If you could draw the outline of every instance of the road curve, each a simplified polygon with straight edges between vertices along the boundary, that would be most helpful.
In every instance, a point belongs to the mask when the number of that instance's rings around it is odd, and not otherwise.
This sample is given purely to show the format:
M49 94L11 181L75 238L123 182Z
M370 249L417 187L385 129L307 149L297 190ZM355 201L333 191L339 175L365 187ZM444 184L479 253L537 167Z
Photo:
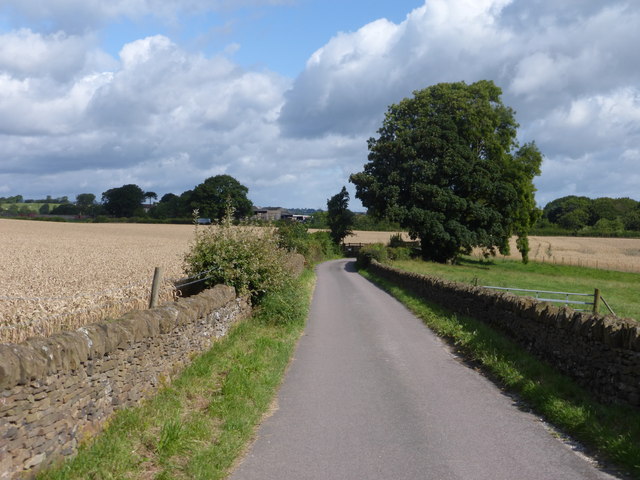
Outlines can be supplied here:
M278 395L278 409L259 429L256 440L244 459L230 476L231 480L333 480L466 479L473 480L610 479L614 477L600 471L552 435L536 417L517 408L512 400L484 377L461 363L440 340L398 302L357 274L350 260L337 260L320 265L308 324Z

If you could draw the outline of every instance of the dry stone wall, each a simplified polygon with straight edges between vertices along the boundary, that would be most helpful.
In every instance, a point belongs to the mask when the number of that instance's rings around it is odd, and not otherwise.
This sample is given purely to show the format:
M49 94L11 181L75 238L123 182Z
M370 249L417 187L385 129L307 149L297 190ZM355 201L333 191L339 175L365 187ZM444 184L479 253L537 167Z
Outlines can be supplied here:
M624 403L640 407L640 323L635 320L574 311L573 309L539 302L534 299L445 280L440 278L406 272L373 261L369 268L375 274L409 289L425 298L455 312L471 316L497 328L505 333L535 355L547 361L559 370L572 377L603 401L613 403Z
M39 469L76 452L78 445L98 432L115 410L136 404L181 370L194 355L208 349L214 339L225 334L231 324L249 315L251 308L247 299L237 298L233 287L218 285L199 294L155 309L132 312L115 321L90 325L73 332L66 332L46 338L35 338L18 345L12 344L0 345L0 479L31 477Z

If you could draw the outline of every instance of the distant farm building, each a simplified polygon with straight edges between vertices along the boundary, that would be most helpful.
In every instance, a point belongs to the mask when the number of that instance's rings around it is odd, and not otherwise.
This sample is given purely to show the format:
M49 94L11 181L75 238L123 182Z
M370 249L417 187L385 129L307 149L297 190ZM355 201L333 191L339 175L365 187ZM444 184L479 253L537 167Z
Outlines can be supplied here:
M279 207L267 207L263 208L257 207L254 210L254 219L266 221L273 221L289 219L290 220L300 221L302 222L306 221L311 217L308 215L302 215L294 214L283 208Z

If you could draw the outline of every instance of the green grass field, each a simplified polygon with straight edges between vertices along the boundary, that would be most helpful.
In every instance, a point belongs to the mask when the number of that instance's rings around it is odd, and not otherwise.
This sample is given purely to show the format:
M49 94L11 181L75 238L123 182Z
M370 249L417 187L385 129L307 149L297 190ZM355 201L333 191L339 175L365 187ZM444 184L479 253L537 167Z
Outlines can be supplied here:
M571 266L536 263L524 264L518 261L497 259L482 261L464 257L457 265L445 265L417 260L392 262L394 266L407 271L436 276L464 283L477 283L477 285L579 293L593 293L597 287L607 302L619 317L629 317L640 320L640 274ZM608 313L606 307L602 306L601 313Z

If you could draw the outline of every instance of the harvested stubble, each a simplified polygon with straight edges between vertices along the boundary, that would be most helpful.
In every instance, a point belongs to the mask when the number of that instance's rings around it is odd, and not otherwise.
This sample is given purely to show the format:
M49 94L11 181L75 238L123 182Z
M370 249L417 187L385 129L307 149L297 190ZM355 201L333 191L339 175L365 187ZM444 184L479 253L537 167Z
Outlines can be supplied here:
M160 293L160 301L170 300L175 294L171 280L183 277L182 268L183 258L193 236L193 225L83 224L36 222L0 219L0 263L2 267L0 278L0 343L19 342L33 336L46 335L63 330L73 329L85 324L119 316L129 310L147 307L154 267L163 267L165 280Z

